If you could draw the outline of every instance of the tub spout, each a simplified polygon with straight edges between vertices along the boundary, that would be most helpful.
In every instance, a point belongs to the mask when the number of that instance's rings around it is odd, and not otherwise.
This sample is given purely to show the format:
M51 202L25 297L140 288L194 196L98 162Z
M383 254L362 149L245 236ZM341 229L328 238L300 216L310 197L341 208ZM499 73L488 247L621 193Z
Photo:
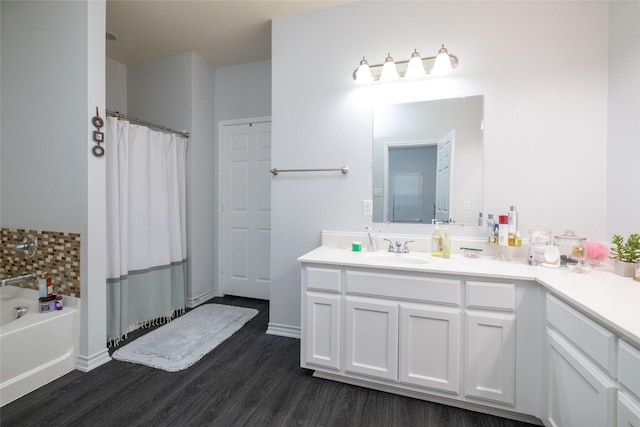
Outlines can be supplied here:
M27 314L29 310L29 307L23 306L19 306L14 308L16 319L20 318Z
M5 285L19 283L28 281L37 277L33 274L26 274L22 275L0 279L1 285L0 287L4 287Z

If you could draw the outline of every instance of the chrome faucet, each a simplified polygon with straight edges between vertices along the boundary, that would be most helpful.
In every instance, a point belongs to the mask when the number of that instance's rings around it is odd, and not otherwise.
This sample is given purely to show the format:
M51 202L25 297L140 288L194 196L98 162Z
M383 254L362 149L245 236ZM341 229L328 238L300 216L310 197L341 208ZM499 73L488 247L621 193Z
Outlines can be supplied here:
M19 283L28 281L37 277L33 274L24 274L22 275L5 278L0 280L1 285L0 287L5 287L5 285Z
M402 252L405 253L409 253L409 248L408 244L414 242L414 240L407 240L409 241L405 241L404 243Z
M400 241L396 241L395 243L389 239L384 239L384 240L389 242L388 252L397 253L409 253L409 248L408 244L414 242L414 240L405 241L404 244L401 244Z

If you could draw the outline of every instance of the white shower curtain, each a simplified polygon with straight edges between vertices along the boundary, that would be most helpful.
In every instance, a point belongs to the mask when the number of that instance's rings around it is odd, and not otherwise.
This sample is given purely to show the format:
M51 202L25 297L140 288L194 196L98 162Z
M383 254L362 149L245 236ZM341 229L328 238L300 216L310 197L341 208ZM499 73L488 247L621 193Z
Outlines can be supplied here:
M107 338L110 343L116 343L129 332L143 326L168 321L177 314L183 313L186 306L186 262L187 258L186 225L186 139L177 135L158 132L142 126L133 125L126 121L108 117L106 121L105 139L107 186Z

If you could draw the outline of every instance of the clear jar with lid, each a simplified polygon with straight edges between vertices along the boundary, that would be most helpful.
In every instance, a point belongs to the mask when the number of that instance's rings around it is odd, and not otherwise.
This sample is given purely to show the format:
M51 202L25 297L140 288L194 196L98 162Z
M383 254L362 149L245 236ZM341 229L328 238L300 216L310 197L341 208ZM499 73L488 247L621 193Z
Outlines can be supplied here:
M573 230L568 230L562 235L554 236L554 243L559 247L560 255L561 265L565 265L568 263L576 263L586 261L587 245L587 238L576 235Z

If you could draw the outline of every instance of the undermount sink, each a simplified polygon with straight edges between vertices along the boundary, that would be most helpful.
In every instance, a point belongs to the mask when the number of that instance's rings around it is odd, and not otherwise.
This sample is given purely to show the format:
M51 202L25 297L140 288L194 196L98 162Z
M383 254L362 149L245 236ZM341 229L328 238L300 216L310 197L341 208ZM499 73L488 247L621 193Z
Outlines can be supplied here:
M422 264L426 264L430 262L430 260L426 258L418 257L405 254L400 254L386 253L384 254L378 254L368 257L368 260L373 263L388 264L409 265Z

